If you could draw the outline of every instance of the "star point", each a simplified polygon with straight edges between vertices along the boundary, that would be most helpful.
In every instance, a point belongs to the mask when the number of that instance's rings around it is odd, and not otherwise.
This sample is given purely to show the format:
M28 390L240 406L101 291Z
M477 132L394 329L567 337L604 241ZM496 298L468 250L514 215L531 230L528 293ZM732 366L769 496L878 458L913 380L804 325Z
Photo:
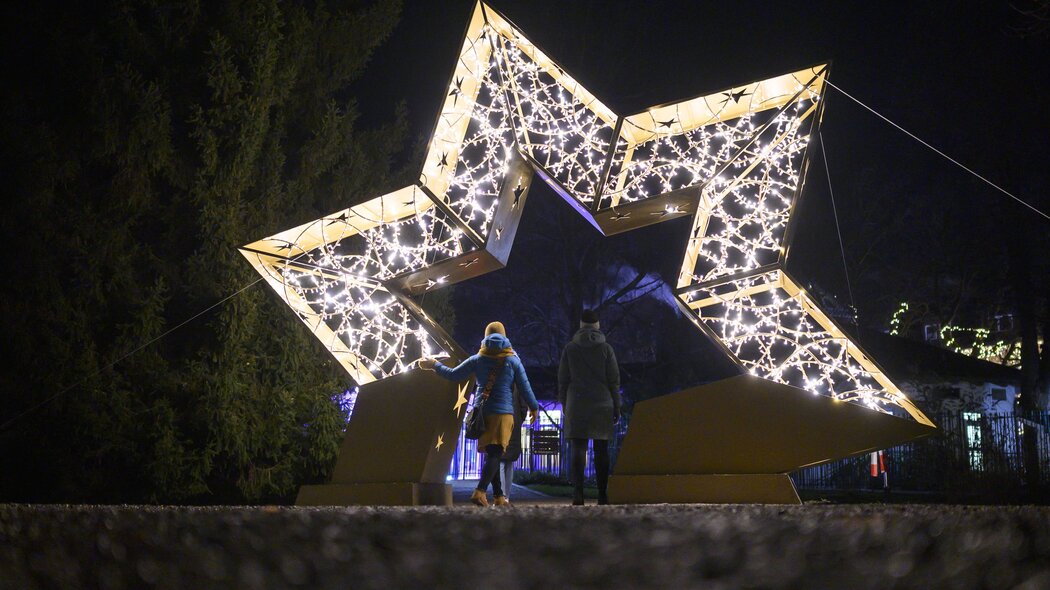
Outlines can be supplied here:
M833 323L793 280L786 269L787 229L797 199L809 141L821 119L826 66L812 67L629 116L619 116L575 81L497 12L480 6L471 24L444 103L424 161L444 172L422 175L413 185L353 206L353 224L346 213L309 223L245 246L242 253L359 384L407 372L415 360L436 350L460 354L453 340L428 318L405 289L435 289L476 276L479 269L468 269L482 258L507 256L522 215L521 200L535 172L606 235L683 217L693 219L675 296L693 313L692 321L720 340L731 359L748 372L883 411L892 403L919 420L926 418L912 406L897 402L900 391ZM740 108L723 108L752 96L768 97L742 114ZM682 192L703 194L703 206L682 205ZM525 128L539 140L521 143L514 130ZM618 209L647 201L628 224L631 212ZM457 413L466 400L462 389L453 408ZM480 43L492 49L481 56L475 50ZM508 182L516 183L512 191L499 190ZM341 221L347 228L326 229ZM711 150L713 144L734 148Z

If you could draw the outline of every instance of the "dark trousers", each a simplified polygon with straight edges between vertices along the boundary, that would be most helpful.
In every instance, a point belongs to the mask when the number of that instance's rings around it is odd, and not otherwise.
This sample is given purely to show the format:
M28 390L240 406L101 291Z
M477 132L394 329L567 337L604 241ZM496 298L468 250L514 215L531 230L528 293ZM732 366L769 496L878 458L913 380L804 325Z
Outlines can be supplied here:
M594 461L599 494L603 498L607 490L609 471L608 440L593 439ZM588 439L582 439L572 438L571 443L571 473L573 485L582 493L588 443Z
M493 497L504 496L500 479L498 475L501 465L501 459L504 452L503 448L499 445L489 445L485 447L486 453L480 479L476 489L480 490L484 492L490 484L493 486Z

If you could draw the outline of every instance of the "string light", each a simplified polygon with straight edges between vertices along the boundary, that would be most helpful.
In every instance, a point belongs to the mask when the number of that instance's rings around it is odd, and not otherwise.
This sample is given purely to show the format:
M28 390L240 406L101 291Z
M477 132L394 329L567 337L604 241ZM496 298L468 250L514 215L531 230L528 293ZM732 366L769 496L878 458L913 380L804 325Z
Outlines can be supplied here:
M618 210L677 191L697 205L679 283L679 295L748 373L884 412L903 408L918 420L926 420L783 271L788 226L800 186L809 137L816 123L827 69L811 68L625 117L617 116L492 9L481 4L472 18L417 184L244 247L242 251L359 383L407 371L415 359L443 350L445 341L420 321L396 282L409 274L431 268L419 287L428 291L473 275L463 270L480 260L467 256L485 249L491 233L497 241L505 228L496 222L502 199L511 199L503 183L516 187L510 207L516 209L523 179L508 177L519 153L583 211L612 211L614 220L631 218L631 211ZM655 223L690 211L683 200L642 215ZM457 270L434 269L451 259L464 260Z
M542 62L552 63L542 52L518 33L509 38L488 27L486 33L494 49L494 63L498 65L504 92L513 98L518 108L510 109L519 145L557 182L582 204L590 204L597 193L603 168L614 133L615 118L609 110L559 69L553 72L541 66Z
M897 310L893 314L890 321L890 335L900 335L903 318L908 312L910 308L908 302L901 302Z
M699 317L740 361L749 373L798 387L843 401L858 403L875 410L890 412L898 406L903 394L887 390L879 380L850 353L851 343L844 335L832 335L818 319L804 290L791 295L785 287L779 270L768 276L753 277L729 281L732 291L716 296L717 302L699 309ZM709 289L695 292L701 297L711 294ZM761 290L752 292L757 285Z
M944 325L939 332L943 346L956 353L1007 366L1019 366L1021 362L1021 344L1014 342L1009 342L1003 339L991 341L992 331L982 328L971 328L949 325Z

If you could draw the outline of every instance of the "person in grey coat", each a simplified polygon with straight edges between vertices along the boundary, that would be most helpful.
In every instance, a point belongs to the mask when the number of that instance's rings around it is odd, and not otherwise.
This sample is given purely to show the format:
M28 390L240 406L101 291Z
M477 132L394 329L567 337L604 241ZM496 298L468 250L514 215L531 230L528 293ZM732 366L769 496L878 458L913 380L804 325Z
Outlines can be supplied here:
M571 440L571 470L574 487L573 505L584 505L583 484L588 440L593 440L594 462L598 486L598 504L606 504L609 469L608 440L613 436L615 423L619 420L621 404L619 370L614 352L600 330L599 319L595 311L587 310L582 313L580 328L563 350L559 367L558 384L559 398L564 410L564 435Z

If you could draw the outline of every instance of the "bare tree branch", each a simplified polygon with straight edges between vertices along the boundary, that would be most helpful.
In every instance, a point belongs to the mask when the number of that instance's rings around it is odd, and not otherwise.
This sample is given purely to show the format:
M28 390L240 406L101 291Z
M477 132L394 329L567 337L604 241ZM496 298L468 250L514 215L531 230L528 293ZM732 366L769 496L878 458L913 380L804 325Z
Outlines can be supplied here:
M612 302L617 302L622 297L634 289L646 277L645 273L639 272L636 271L636 276L623 287L600 303L595 309L595 311L599 311L603 309Z

